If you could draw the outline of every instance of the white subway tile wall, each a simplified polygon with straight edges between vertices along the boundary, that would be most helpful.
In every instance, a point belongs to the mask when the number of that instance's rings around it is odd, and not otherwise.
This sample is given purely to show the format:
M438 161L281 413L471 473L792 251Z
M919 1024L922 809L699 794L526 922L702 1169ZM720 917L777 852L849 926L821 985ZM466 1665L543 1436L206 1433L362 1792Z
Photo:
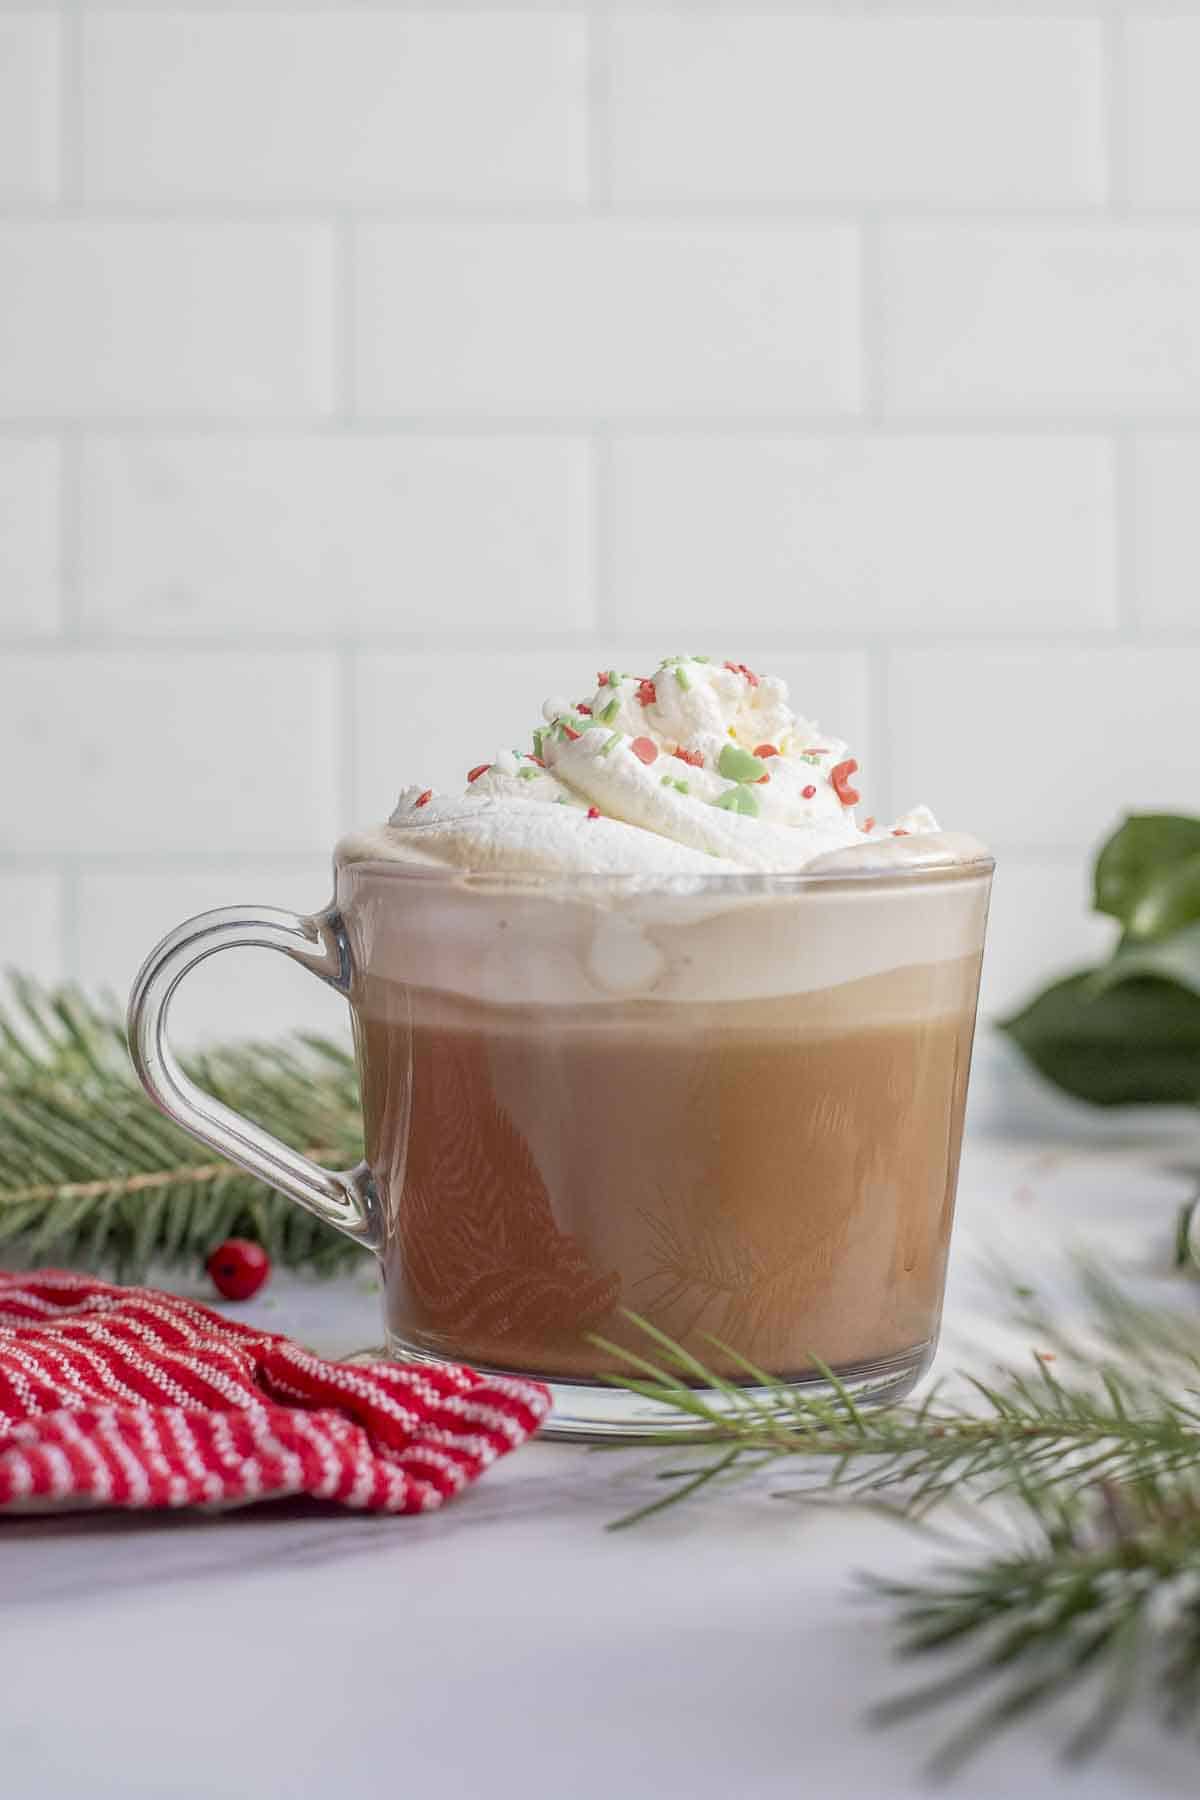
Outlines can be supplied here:
M1200 804L1200 0L710 0L695 8L666 0L351 0L191 0L0 0L0 933L5 963L123 989L152 938L189 911L240 898L319 906L337 831L385 812L403 781L453 782L507 738L523 742L544 691L586 688L597 668L688 648L761 660L789 675L800 704L859 745L873 811L924 799L1001 852L987 1006L1003 1012L1054 969L1101 952L1108 932L1086 909L1088 848L1128 808ZM207 970L181 1016L195 1034L337 1023L336 1002L278 959L250 955Z

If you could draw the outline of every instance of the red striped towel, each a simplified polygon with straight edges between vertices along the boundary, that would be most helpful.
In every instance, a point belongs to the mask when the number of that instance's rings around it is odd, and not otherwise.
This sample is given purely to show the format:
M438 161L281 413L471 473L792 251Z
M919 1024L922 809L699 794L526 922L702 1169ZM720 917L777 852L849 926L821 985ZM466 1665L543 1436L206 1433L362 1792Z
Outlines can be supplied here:
M535 1431L549 1410L550 1396L540 1384L451 1366L425 1367L384 1362L356 1365L325 1362L279 1335L228 1320L205 1306L151 1289L117 1287L77 1274L44 1269L27 1274L0 1273L0 1511L88 1506L143 1508L233 1505L303 1494L366 1510L407 1513L434 1510Z

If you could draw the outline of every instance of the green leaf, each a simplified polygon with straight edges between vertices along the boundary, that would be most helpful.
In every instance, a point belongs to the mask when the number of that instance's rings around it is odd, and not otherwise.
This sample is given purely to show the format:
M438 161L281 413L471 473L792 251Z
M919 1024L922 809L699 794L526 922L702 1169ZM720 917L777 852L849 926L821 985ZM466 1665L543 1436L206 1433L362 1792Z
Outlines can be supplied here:
M1097 910L1111 915L1129 927L1140 900L1164 872L1187 859L1200 856L1200 819L1175 815L1143 814L1130 816L1104 846L1098 858L1095 872L1094 903Z
M1173 983L1200 998L1200 922L1188 925L1171 936L1147 943L1129 940L1119 948L1110 963L1097 970L1093 977L1093 991L1099 994L1131 980L1151 979Z
M1200 919L1200 853L1148 872L1146 880L1129 913L1127 928L1129 936L1141 940L1162 938Z
M1200 1102L1200 996L1172 981L1145 978L1124 980L1107 987L1097 987L1096 971L1084 971L1053 984L1020 1013L1000 1024L1042 1074L1072 1095L1098 1105L1143 1104L1195 1104Z

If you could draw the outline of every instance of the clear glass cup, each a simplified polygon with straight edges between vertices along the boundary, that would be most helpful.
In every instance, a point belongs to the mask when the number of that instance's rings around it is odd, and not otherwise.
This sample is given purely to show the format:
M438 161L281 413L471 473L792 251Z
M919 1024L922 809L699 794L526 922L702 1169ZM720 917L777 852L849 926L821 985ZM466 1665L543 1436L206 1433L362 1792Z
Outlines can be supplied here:
M388 1349L402 1359L450 1360L542 1378L554 1389L551 1437L637 1437L678 1419L610 1381L652 1348L641 1318L727 1380L753 1387L741 1358L788 1384L823 1391L828 1366L860 1401L882 1403L907 1394L931 1361L938 1336L992 866L981 862L851 875L504 878L384 862L343 862L331 906L311 918L254 906L209 913L179 928L149 956L130 997L130 1043L140 1076L155 1102L197 1138L375 1251L381 1265ZM326 1171L204 1093L183 1074L164 1036L169 998L185 972L215 950L247 944L283 950L348 997L363 1094L365 1160L352 1170Z

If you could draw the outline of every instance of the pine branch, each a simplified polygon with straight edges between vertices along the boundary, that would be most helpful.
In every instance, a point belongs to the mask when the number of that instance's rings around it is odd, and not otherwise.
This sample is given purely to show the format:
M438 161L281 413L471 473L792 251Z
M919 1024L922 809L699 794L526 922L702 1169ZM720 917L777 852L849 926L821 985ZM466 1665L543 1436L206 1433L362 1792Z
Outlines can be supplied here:
M11 977L8 1005L0 1005L0 1249L23 1259L52 1259L111 1269L122 1278L139 1278L150 1264L196 1267L215 1244L231 1234L254 1238L279 1262L325 1271L351 1263L355 1246L225 1160L198 1156L196 1142L159 1114L140 1089L129 1062L121 1016L114 1004L92 1002L71 987L48 992L19 977ZM354 1060L329 1040L300 1038L285 1043L226 1046L188 1059L188 1073L225 1102L255 1119L290 1145L340 1167L361 1157L361 1130Z
M1089 1306L1083 1341L1066 1338L1035 1317L1039 1340L1060 1346L1035 1358L1032 1371L1010 1369L995 1383L970 1382L971 1400L952 1403L936 1388L919 1406L865 1411L827 1369L827 1398L792 1391L719 1344L722 1366L737 1365L753 1388L719 1377L642 1319L648 1354L623 1356L633 1372L622 1384L671 1410L678 1422L659 1441L705 1445L694 1460L662 1470L663 1497L617 1523L628 1526L701 1490L769 1468L798 1473L784 1497L880 1504L893 1514L920 1519L946 1500L1004 1499L1001 1517L1017 1534L1016 1548L970 1545L920 1583L872 1583L898 1610L902 1654L917 1658L957 1650L960 1658L949 1675L878 1709L880 1718L908 1717L915 1709L992 1688L994 1694L934 1759L945 1773L997 1731L1081 1687L1094 1689L1096 1706L1067 1748L1075 1756L1094 1750L1136 1694L1149 1691L1169 1727L1200 1728L1200 1330L1186 1320L1142 1312L1107 1279L1087 1268L1080 1273ZM1071 1361L1068 1380L1049 1367L1048 1355Z

